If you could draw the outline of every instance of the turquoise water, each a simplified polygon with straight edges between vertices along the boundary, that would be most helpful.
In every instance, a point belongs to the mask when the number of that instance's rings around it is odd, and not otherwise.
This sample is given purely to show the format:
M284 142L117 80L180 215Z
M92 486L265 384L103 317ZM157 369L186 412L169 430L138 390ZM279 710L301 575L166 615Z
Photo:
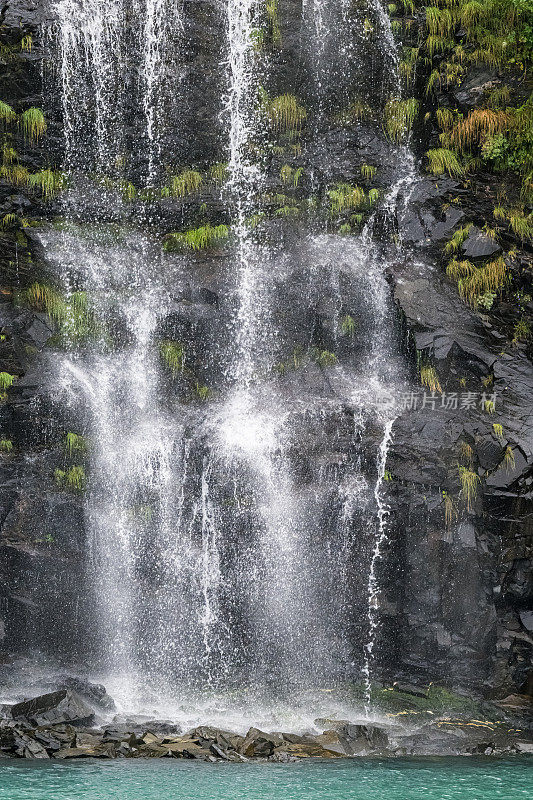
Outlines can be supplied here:
M163 760L60 762L0 762L0 799L5 800L519 800L533 798L533 759L521 758L511 759L459 759L359 760L324 762L301 762L293 764L209 764L189 761Z

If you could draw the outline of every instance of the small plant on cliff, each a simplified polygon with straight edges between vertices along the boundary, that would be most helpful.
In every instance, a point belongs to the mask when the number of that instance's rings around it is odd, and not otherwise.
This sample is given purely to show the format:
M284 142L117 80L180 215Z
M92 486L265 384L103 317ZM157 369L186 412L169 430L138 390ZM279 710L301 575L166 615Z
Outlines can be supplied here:
M84 468L78 465L74 465L67 470L56 469L54 472L54 476L56 483L59 488L66 489L71 491L80 492L84 491L86 484L86 476Z
M480 477L472 470L464 466L458 466L459 478L461 486L461 495L463 498L468 511L472 511L472 504L475 500L477 496L478 488L480 484Z
M503 458L499 468L504 469L507 473L512 472L515 468L515 458L514 453L512 448L509 444L505 450Z
M433 393L437 392L441 393L442 389L438 377L437 373L434 367L428 364L423 364L420 368L420 380L421 384L429 389Z
M473 462L473 458L474 454L473 448L465 441L461 441L459 451L460 449L460 455L463 461L471 466Z
M361 174L363 178L369 180L373 179L377 171L377 167L366 164L362 164L360 170Z
M85 437L68 431L65 438L64 447L68 457L71 458L76 453L84 453L87 448L87 443Z
M26 34L22 39L20 44L20 48L22 52L31 52L33 47L33 39L32 34Z
M330 206L331 214L336 215L348 210L354 210L364 206L366 198L364 190L360 187L356 185L353 186L345 183L337 183L332 190L327 191L330 202Z
M6 103L0 100L0 123L6 125L12 122L16 119L16 115L12 107Z
M493 423L493 430L495 435L502 445L504 441L504 435L503 426L499 423Z
M487 413L491 414L495 413L495 403L493 400L487 399L483 401L483 410Z
M295 96L287 93L271 99L264 90L261 93L261 103L270 120L272 128L279 132L283 132L298 131L301 127L307 116L306 109L300 104Z
M8 439L0 439L0 452L6 453L7 454L13 451L13 444L12 440Z
M0 390L3 392L9 388L11 388L17 376L11 374L7 372L0 372Z
M201 384L197 381L195 385L195 394L202 402L206 402L210 397L212 393L211 389L207 386Z
M228 164L225 162L217 162L211 166L209 171L209 175L211 179L217 186L221 186L226 182L228 175Z
M454 232L451 238L444 247L444 253L449 254L457 252L468 237L472 224L473 223L469 223Z
M441 175L447 173L452 177L458 177L464 174L464 170L458 159L457 155L453 151L442 148L428 150L426 154L429 162L429 171L435 175Z
M45 202L53 199L66 185L66 176L62 173L49 169L45 169L33 174L30 174L27 181L29 187L40 192Z
M326 350L322 350L315 348L313 352L313 356L316 362L322 367L327 367L332 366L337 363L337 358L335 354L330 351Z
M178 198L182 198L188 195L197 193L203 183L203 179L201 173L192 169L186 169L178 175L171 178L170 187L171 196Z
M513 210L509 212L509 222L514 233L523 241L528 239L533 241L533 214L525 215L521 210Z
M531 327L528 321L522 317L520 320L518 320L514 327L514 341L527 340L531 334Z
M20 118L20 124L22 128L23 134L26 139L33 143L37 142L41 136L45 134L47 129L47 125L43 111L40 108L32 107L23 112Z
M183 372L185 361L185 351L183 345L179 342L168 340L160 342L159 349L160 355L165 365L171 373L174 379L179 372Z
M458 516L457 509L452 497L445 491L442 491L442 494L444 505L445 525L448 530L451 527Z
M384 111L384 125L385 131L391 140L397 142L401 142L409 133L418 114L419 108L419 101L415 98L407 98L403 100L392 99L386 105Z
M352 337L355 335L356 329L356 324L352 315L346 314L341 321L341 330L344 335Z
M172 233L167 236L164 246L165 251L170 252L182 249L189 249L195 251L213 248L228 239L229 235L229 230L228 226L222 224L217 226L207 224L198 228L178 233Z

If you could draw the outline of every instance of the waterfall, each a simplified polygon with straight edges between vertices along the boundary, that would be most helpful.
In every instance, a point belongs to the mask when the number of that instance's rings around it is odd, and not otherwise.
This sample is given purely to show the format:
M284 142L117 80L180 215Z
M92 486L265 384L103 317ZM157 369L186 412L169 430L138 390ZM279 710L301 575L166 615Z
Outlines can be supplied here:
M125 712L142 710L196 723L238 717L275 726L284 712L307 720L350 704L349 686L356 686L367 711L378 632L379 564L387 537L386 464L401 377L394 336L394 317L384 272L386 257L369 221L346 236L336 232L327 203L332 186L349 179L330 165L323 138L339 111L360 95L382 106L383 76L397 68L396 47L381 3L369 4L381 32L372 57L381 61L374 80L365 85L362 20L350 4L308 0L302 7L302 40L291 55L309 80L297 91L258 37L266 10L257 0L225 0L224 4L189 4L176 0L55 0L55 25L47 41L56 69L50 78L62 113L63 165L70 184L59 206L62 218L39 233L49 262L67 298L85 291L94 328L89 344L72 339L65 349L50 352L52 400L89 440L85 513L87 594L90 598L90 672L104 681ZM210 251L165 252L161 245L169 231L185 231L208 223L228 225L228 243ZM269 120L268 103L274 95L304 98L310 94L307 133L276 130ZM278 177L288 161L302 171L311 196L304 201ZM198 64L206 67L217 101L205 110L193 89ZM201 177L201 188L173 195L164 181L193 168ZM391 211L410 181L395 173L384 204ZM212 164L227 162L225 182L209 183ZM177 348L170 367L163 355L169 346ZM301 202L292 229L288 214ZM311 218L320 201L326 210ZM216 42L210 31L224 32Z

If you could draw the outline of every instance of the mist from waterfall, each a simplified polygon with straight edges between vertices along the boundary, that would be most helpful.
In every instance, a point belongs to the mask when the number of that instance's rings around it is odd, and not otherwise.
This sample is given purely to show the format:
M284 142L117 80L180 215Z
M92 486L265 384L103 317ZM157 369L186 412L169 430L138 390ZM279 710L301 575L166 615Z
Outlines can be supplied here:
M90 442L85 512L87 537L86 590L93 608L87 637L93 650L89 673L102 679L124 711L142 711L193 723L307 724L322 713L339 713L353 702L350 686L361 684L367 711L379 632L380 563L384 555L387 516L383 483L401 379L383 250L375 233L373 216L358 235L342 236L302 223L288 241L268 241L251 223L271 185L264 158L265 113L259 98L274 66L257 49L257 32L263 13L257 0L227 0L208 14L222 13L225 33L215 69L220 104L210 111L220 126L219 156L228 166L215 203L222 204L232 234L227 248L210 264L201 255L164 253L160 243L168 225L160 189L172 170L187 169L188 161L170 165L169 139L183 123L179 110L186 107L186 52L192 47L187 5L175 0L82 0L55 0L56 24L47 44L56 67L47 80L60 102L63 124L64 169L70 178L60 221L40 233L46 254L67 297L81 289L88 294L98 331L89 347L70 346L51 354L51 395ZM360 16L347 5L308 0L302 6L301 58L308 66L318 123L310 124L318 153L322 128L358 86L381 102L396 89L397 53L380 3L367 6L380 32L374 57L380 62L374 82L367 82L357 50L367 46ZM170 373L162 358L162 345L183 333L204 338ZM193 298L188 287L215 271L222 290L208 312ZM398 166L383 213L390 223L397 197L412 180L412 162ZM129 204L126 196L132 182L146 187L145 206ZM326 186L327 152L314 164L313 186ZM187 329L183 311L198 306L198 321Z

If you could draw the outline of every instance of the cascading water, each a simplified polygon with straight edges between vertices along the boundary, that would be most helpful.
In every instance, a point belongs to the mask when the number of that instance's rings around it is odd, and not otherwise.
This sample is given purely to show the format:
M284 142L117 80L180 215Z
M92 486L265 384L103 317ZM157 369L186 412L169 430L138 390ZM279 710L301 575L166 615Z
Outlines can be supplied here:
M138 0L129 6L118 0L55 0L56 26L48 44L58 69L49 82L59 94L64 134L64 166L70 186L62 202L63 221L40 234L48 259L68 299L85 293L92 330L89 344L72 337L65 350L51 353L54 403L62 404L70 425L77 419L89 441L86 507L88 597L94 605L89 629L91 674L99 674L125 710L147 709L193 722L243 719L277 725L282 704L306 720L348 704L347 684L363 684L362 700L368 703L378 628L379 563L386 538L385 471L395 412L394 388L398 386L393 323L381 251L369 221L358 236L328 233L308 216L278 242L256 226L274 182L271 164L293 152L304 163L298 130L274 131L282 143L272 146L266 83L284 82L257 43L265 12L258 0L229 0L201 11L175 0ZM316 52L316 64L309 66L310 101L317 123L309 121L309 153L322 153L307 169L317 198L327 199L332 182L321 135L366 82L358 47L369 49L359 12L343 1L339 6L308 0L302 11L302 64ZM192 168L185 156L174 162L173 143L198 111L187 92L188 58L194 49L207 59L196 15L225 30L226 40L209 51L211 76L219 88L219 104L211 110L219 140L198 169L209 175L210 163L227 158L225 185L171 197L160 189L169 176ZM169 230L203 225L212 207L232 232L227 246L214 254L162 252L161 240ZM381 63L363 97L383 105L384 76L396 66L395 46L377 3L368 7L381 32L373 58ZM290 200L281 194L280 221L290 214ZM231 701L229 692L244 688L246 700ZM291 86L278 89L283 102ZM395 187L403 177L390 174Z

